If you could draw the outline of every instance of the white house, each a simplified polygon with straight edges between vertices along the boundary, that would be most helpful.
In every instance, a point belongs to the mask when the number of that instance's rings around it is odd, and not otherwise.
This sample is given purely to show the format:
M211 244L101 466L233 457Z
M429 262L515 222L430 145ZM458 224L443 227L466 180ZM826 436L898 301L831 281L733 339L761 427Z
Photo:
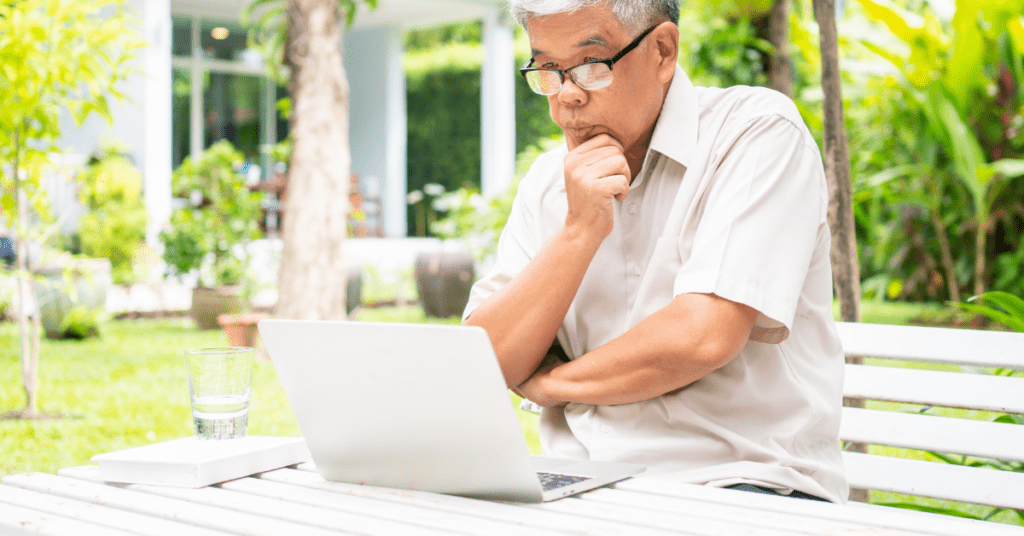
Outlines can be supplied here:
M148 237L152 241L171 213L171 172L187 155L195 155L215 141L226 138L266 171L269 159L261 148L285 138L287 126L274 105L286 90L268 77L259 53L249 48L240 15L250 0L129 0L125 6L136 11L148 46L138 61L139 72L124 87L128 100L114 107L112 126L93 116L80 128L68 118L64 127L64 146L81 155L93 154L104 136L112 136L129 143L134 161L144 173L146 205L152 219ZM402 39L405 29L469 20L483 20L487 54L482 76L482 185L485 193L502 192L512 176L515 156L514 87L515 83L511 25L502 0L379 0L375 12L361 8L353 27L346 30L341 46L351 91L350 118L351 169L372 189L377 188L381 201L381 226L386 237L401 237L406 235L406 108Z

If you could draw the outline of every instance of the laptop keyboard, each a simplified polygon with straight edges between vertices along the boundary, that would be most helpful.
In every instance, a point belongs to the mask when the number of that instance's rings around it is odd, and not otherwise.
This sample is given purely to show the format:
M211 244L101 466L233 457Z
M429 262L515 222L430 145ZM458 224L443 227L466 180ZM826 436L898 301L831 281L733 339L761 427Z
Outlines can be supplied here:
M590 477L542 472L537 472L538 477L544 491L548 491L554 489L570 485L587 479Z

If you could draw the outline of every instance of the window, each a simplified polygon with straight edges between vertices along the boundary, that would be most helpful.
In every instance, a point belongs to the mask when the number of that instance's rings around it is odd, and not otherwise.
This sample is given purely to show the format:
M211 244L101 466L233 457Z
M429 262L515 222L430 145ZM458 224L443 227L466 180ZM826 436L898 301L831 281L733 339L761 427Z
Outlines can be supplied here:
M270 146L287 136L287 123L278 111L276 104L281 90L268 76L260 53L248 47L247 30L238 23L180 16L172 18L172 124L172 163L175 168L188 156L197 154L219 140L226 139L245 155L248 162L261 167L263 178L269 178Z

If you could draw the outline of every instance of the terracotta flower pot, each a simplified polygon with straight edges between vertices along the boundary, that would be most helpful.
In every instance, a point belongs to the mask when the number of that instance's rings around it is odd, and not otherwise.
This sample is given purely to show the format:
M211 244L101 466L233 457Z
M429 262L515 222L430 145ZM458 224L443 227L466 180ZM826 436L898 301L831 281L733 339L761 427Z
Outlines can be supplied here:
M218 325L217 319L219 315L242 310L241 286L225 286L215 288L199 287L193 288L190 314L198 329L203 330L216 329Z
M247 314L222 314L217 317L217 321L226 333L228 340L230 346L241 347L255 347L256 340L258 335L257 324L262 319L269 318L269 315L261 313L251 313Z

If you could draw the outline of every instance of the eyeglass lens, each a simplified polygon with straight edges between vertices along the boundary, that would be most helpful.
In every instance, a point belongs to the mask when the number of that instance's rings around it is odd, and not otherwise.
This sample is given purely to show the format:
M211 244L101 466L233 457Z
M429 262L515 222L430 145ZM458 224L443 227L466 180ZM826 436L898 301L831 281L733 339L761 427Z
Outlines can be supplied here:
M605 63L588 63L579 65L566 71L571 77L576 85L584 89L590 90L604 88L611 84L612 78L612 72ZM532 90L542 95L551 95L559 92L563 83L562 74L558 71L550 70L527 71L526 78Z

